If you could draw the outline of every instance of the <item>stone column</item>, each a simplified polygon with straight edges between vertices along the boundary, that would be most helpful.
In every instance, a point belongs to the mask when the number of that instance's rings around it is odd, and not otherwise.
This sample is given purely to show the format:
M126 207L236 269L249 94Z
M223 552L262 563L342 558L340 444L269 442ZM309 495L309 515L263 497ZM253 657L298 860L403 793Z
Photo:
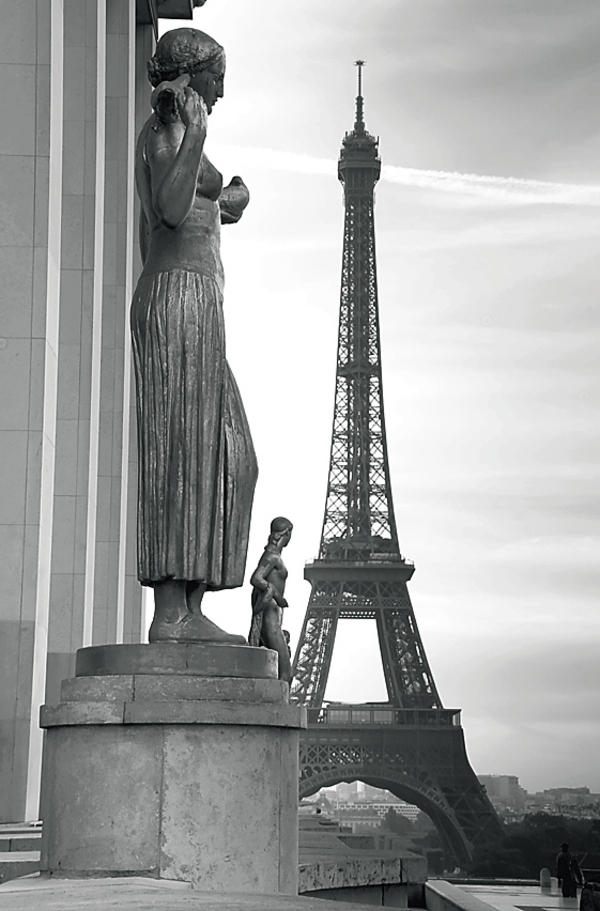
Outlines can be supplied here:
M141 590L135 579L135 453L129 445L131 434L128 305L137 271L133 171L136 119L145 116L149 96L144 62L153 39L152 24L136 25L136 2L124 0L3 0L0 42L0 75L3 81L0 148L0 258L3 288L0 298L0 682L0 822L38 818L42 739L37 723L40 703L58 697L61 679L73 673L76 648L100 641L141 641Z
M73 877L135 875L186 881L205 891L296 894L297 886L298 735L306 724L304 708L288 705L288 685L277 679L277 654L269 650L239 646L160 643L85 648L78 652L76 677L63 682L61 704L43 707L41 721L47 737L43 784L43 814L42 871L52 875Z
M56 438L54 422L57 374L57 337L55 317L59 307L60 235L48 227L61 213L62 82L63 32L62 4L39 0L5 0L2 5L2 28L0 32L0 76L3 87L0 104L0 263L2 286L0 300L0 550L0 822L24 818L28 781L28 759L32 728L31 704L44 681L53 483Z

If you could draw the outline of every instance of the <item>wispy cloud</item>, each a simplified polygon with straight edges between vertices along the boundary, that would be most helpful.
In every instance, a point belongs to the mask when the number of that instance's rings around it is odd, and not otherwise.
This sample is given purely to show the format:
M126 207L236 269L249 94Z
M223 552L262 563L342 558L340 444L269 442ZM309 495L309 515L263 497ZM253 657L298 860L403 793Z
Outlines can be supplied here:
M486 175L467 174L430 170L424 170L385 165L382 168L382 178L400 185L442 190L451 193L459 193L511 203L524 204L600 206L600 186L557 183L527 179Z
M428 189L518 205L537 205L600 206L600 186L594 185L557 183L530 179L418 169L383 164L381 176L382 180L398 185ZM219 153L234 155L236 160L243 159L245 163L257 168L278 170L299 174L331 176L336 173L337 163L332 159L324 158L265 147L230 147L222 146Z

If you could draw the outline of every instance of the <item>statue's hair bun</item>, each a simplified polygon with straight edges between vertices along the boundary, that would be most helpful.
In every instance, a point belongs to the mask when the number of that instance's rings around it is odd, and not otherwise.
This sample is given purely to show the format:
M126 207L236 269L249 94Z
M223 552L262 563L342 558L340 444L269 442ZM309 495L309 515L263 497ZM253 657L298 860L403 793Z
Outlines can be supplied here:
M155 54L148 63L148 76L152 85L156 87L160 82L173 80L184 73L192 74L216 65L224 72L225 56L223 49L213 38L197 29L187 28L179 28L165 33L158 42Z
M159 61L153 56L147 63L148 78L153 86L157 86L162 80L162 68Z

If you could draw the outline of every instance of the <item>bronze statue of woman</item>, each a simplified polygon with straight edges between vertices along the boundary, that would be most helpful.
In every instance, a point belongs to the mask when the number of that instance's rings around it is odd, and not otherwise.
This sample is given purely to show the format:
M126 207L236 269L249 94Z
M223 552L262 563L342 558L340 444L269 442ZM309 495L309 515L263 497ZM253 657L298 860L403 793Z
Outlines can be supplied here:
M136 184L141 203L140 244L144 266L132 302L131 321L137 394L138 446L138 579L154 589L155 612L149 635L150 641L209 641L244 643L243 637L228 635L204 616L201 608L204 591L237 587L243 583L251 508L257 475L256 458L240 394L226 359L223 313L223 270L220 257L220 224L238 221L249 197L240 177L224 189L221 175L204 154L208 115L223 92L225 57L223 49L209 35L190 27L168 31L159 41L148 67L154 112L141 130L136 149Z
M277 651L279 656L279 678L289 683L291 679L291 666L289 649L282 626L283 611L288 605L284 596L285 584L288 574L281 555L282 549L290 542L293 525L289 520L283 517L277 517L271 522L269 539L256 569L252 575L250 581L253 588L251 599L253 614L248 641L251 646L263 646Z

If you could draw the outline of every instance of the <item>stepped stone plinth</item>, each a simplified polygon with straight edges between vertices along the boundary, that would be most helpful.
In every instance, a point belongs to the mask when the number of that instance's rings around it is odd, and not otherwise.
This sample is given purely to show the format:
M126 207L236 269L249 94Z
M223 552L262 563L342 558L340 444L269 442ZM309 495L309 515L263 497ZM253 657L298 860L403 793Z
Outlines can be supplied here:
M288 684L277 680L277 654L267 649L228 645L157 643L149 645L120 645L85 648L78 651L75 678L63 681L60 705L41 707L41 725L47 730L42 795L43 830L41 868L46 874L69 877L134 875L189 882L206 891L295 894L297 890L298 731L306 725L304 708L288 705Z

